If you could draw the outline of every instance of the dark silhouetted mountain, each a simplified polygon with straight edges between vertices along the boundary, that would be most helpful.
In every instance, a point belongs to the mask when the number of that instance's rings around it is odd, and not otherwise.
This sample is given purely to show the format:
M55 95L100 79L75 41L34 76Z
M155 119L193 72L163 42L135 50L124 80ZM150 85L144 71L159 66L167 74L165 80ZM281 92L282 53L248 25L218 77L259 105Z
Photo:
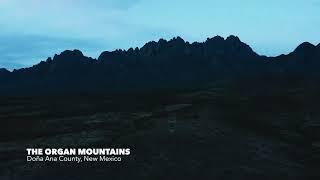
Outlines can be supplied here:
M11 71L8 71L8 70L4 68L0 68L0 73L3 74L9 73Z
M291 54L274 57L259 56L250 47L235 36L230 36L225 39L217 35L201 43L195 42L190 44L179 37L174 38L168 41L161 38L158 42L153 41L146 43L143 47L134 49L109 51L102 52L97 60L84 56L80 50L67 50L32 67L15 70L11 72L3 69L0 70L0 93L4 95L67 93L96 93L144 91L167 88L193 88L200 87L213 82L228 82L232 85L241 87L249 91L254 91L258 88L262 89L279 86L303 86L306 78L311 81L320 77L318 69L319 65L320 45L315 46L306 42L298 46Z
M7 81L9 76L10 76L10 71L8 71L8 70L4 68L0 68L0 88L2 84L3 83Z

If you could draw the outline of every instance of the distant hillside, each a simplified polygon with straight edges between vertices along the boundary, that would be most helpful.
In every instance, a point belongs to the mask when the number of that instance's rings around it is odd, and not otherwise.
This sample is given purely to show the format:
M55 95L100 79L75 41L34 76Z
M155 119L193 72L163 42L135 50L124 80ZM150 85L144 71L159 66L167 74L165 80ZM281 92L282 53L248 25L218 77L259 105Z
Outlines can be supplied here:
M260 56L236 36L230 36L226 39L216 36L201 43L195 42L191 44L178 37L167 41L161 38L158 42L152 41L147 43L141 48L102 52L97 60L83 55L79 50L66 50L60 54L39 63L29 68L24 68L10 72L5 69L0 69L0 95L18 95L88 93L107 93L141 91L147 91L172 88L196 88L205 86L211 83L229 84L230 86L245 89L249 92L253 92L279 86L288 87L304 87L308 84L318 84L320 76L320 45L315 46L306 42L298 46L291 54L273 57Z

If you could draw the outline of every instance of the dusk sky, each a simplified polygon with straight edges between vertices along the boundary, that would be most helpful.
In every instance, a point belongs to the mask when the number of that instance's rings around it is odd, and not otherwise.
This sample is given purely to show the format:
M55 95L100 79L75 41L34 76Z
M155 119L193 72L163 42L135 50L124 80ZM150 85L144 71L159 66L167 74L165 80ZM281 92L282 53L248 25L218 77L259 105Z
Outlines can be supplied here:
M237 36L244 42L250 45L257 53L270 56L285 54L293 50L296 46L305 41L315 44L320 43L320 0L206 0L94 0L0 0L0 68L4 67L9 69L25 67L35 64L66 49L80 49L85 55L97 58L103 50L125 49L132 47L141 47L145 42L161 38L170 39L176 36L180 36L187 41L203 41L208 37L218 35L226 37L232 34Z

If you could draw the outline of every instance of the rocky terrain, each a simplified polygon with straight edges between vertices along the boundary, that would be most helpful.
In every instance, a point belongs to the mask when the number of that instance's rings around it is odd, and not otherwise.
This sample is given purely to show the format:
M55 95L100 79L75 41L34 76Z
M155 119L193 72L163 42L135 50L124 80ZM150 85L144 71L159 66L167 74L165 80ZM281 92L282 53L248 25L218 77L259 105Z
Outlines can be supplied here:
M169 177L173 179L213 179L294 179L319 178L316 163L319 157L319 140L315 133L309 131L318 127L316 113L306 113L301 107L305 106L301 100L301 91L296 90L283 96L279 95L274 98L267 96L241 96L233 91L216 87L203 89L155 94L142 94L134 96L110 97L95 96L11 98L2 98L0 107L2 124L1 129L0 154L0 179L89 179L109 178L114 179L164 179ZM77 163L73 162L60 163L36 162L26 162L26 147L110 147L129 147L132 151L129 157L124 158L122 162Z

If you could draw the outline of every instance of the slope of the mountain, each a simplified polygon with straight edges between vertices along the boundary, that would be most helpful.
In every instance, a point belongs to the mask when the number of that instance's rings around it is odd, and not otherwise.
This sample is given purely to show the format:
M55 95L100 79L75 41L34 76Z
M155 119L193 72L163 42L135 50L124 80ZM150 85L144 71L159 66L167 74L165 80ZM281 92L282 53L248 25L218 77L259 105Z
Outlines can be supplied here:
M8 70L4 68L0 68L0 73L4 73L9 71Z
M10 73L7 69L3 68L0 68L0 75L2 75Z
M199 42L190 43L185 41L179 37L174 38L168 41L161 38L158 42L153 41L146 43L143 47L139 48L124 50L106 51L101 53L97 60L83 55L81 51L77 50L67 50L57 55L29 68L25 68L9 72L5 70L0 70L0 82L2 85L0 88L0 94L13 94L69 93L116 92L139 90L148 90L166 88L185 88L189 87L194 88L211 82L220 81L233 82L244 87L251 86L250 83L258 83L264 86L270 86L270 83L287 83L293 81L297 84L301 83L305 77L306 73L311 74L310 77L318 77L317 70L320 51L319 45L315 46L307 42L300 44L291 54L274 57L270 57L260 56L253 51L250 46L244 43L237 37L232 35L225 39L219 36L208 38L205 42L197 43Z
M1 85L1 81L2 83L5 82L10 74L10 70L9 72L8 70L4 68L0 68L0 87Z

